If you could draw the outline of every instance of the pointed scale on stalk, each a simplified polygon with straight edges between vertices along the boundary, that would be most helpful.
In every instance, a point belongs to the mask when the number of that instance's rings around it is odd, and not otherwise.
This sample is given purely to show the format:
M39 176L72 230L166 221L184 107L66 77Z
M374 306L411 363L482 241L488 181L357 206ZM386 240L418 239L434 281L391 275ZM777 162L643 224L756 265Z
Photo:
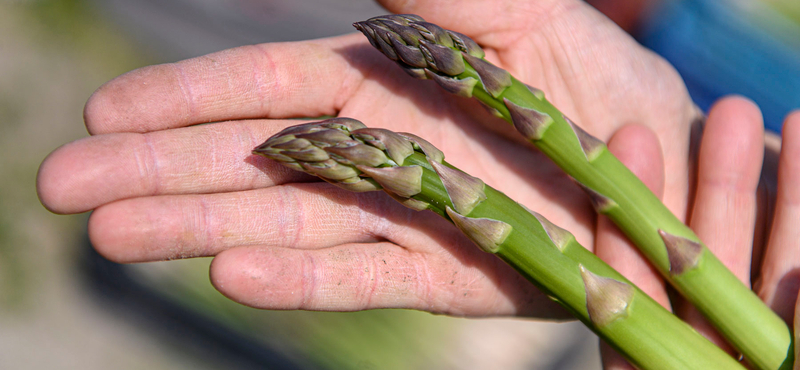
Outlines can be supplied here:
M379 167L375 168L367 166L355 166L366 175L372 178L386 190L399 196L405 198L409 198L417 194L421 191L423 171L421 167L417 166L387 167Z
M546 130L554 121L546 114L538 111L532 108L522 107L507 99L504 99L504 104L508 110L511 117L512 122L515 127L526 139L534 141L539 140L543 137Z
M659 229L659 234L663 240L666 247L670 264L670 272L675 275L679 275L693 268L697 267L703 250L702 246L697 242L684 237L673 235Z
M463 215L469 214L479 203L487 198L484 191L485 185L482 180L471 176L462 172L434 161L430 164L439 176L443 185L447 192L456 212Z
M589 271L585 267L581 265L580 270L584 283L586 292L587 308L589 315L591 321L600 327L608 325L617 320L627 317L634 294L634 290L632 286L623 282L610 278L600 276Z
M291 168L319 176L332 184L354 191L382 189L394 199L413 210L431 210L451 222L479 248L500 258L568 310L642 369L743 369L736 361L632 285L621 275L579 244L570 233L507 197L478 179L453 167L444 161L444 154L429 142L413 134L398 134L387 130L367 128L362 124L341 118L287 128L255 149L254 153L272 158ZM434 31L423 37L435 39L450 34Z
M497 253L501 246L513 229L510 225L504 222L487 218L472 218L464 216L447 206L446 212L456 226L483 250L488 253Z
M570 242L575 241L575 237L568 231L556 225L545 218L545 217L538 213L530 210L526 208L539 222L550 239L561 252Z

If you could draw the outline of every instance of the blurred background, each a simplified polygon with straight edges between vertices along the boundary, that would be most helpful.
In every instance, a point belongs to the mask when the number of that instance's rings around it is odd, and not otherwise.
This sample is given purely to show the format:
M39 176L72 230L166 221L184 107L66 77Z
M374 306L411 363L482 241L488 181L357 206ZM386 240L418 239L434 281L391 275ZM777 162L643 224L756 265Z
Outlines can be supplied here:
M86 215L59 216L48 213L38 202L34 183L39 162L55 147L87 135L82 122L83 103L98 86L119 74L149 64L170 62L244 44L314 38L352 32L350 23L385 12L368 0L0 0L0 368L5 369L328 369L600 369L596 338L578 323L559 324L503 319L466 320L403 310L381 310L353 313L278 312L253 310L229 301L214 290L207 278L209 258L124 266L106 261L94 253L85 237ZM591 2L647 46L667 57L685 78L695 100L705 109L718 96L737 92L756 100L764 110L767 128L779 132L781 119L789 110L800 106L800 3L795 0L688 0L658 1L596 0Z

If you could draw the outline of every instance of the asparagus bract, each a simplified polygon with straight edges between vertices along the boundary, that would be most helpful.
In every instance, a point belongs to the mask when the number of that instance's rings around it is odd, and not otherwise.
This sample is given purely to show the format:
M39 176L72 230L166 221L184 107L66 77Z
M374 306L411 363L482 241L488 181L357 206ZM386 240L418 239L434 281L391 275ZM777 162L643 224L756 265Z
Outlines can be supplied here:
M791 335L787 325L746 286L719 261L687 226L674 216L644 184L610 153L604 143L588 134L547 101L542 91L523 84L506 71L484 60L484 53L474 41L463 35L426 22L417 15L386 15L353 24L375 47L414 77L433 80L446 90L459 96L476 98L498 116L513 124L519 132L549 157L584 189L598 212L607 215L639 248L664 277L706 317L750 363L763 370L789 369L793 356Z
M442 153L427 141L410 134L399 134L387 130L371 129L352 119L337 118L316 123L305 124L285 129L254 149L254 153L274 159L288 167L315 175L334 185L353 191L368 191L382 189L397 200L415 210L430 210L451 221L483 250L500 257L567 309L641 369L743 369L739 363L669 312L593 254L581 246L569 232L558 227L475 178L447 164Z

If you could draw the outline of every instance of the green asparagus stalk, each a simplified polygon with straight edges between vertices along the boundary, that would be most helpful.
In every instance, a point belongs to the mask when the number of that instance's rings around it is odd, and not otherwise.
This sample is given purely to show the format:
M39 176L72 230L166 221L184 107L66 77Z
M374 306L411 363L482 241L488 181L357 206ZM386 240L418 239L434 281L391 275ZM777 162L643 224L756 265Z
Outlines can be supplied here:
M586 191L597 211L608 216L640 249L670 283L699 310L748 361L761 370L789 369L793 355L791 334L787 325L716 258L691 230L672 214L644 184L610 153L602 141L589 135L546 100L542 91L523 84L506 71L486 61L483 50L471 38L426 22L417 15L388 15L353 24L369 39L370 43L414 77L433 80L447 91L465 97L474 97L498 116L513 124L519 132L549 157Z
M641 369L744 369L738 362L657 303L576 241L572 235L477 179L447 164L441 151L423 139L410 134L400 134L382 129L366 128L360 121L344 118L333 119L290 127L270 138L252 152L278 161L288 167L317 176L332 184L351 191L383 190L404 205L416 210L430 210L451 221L483 250L503 259L555 300L560 303Z

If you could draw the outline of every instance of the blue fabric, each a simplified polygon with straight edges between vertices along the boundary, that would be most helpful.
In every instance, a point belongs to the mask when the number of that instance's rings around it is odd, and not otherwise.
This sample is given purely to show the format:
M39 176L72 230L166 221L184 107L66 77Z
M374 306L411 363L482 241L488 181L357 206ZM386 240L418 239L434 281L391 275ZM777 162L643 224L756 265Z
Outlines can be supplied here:
M724 95L741 94L755 101L761 108L764 115L766 128L779 133L785 114L800 107L800 27L788 28L790 38L796 40L795 44L783 41L756 24L752 18L726 5L724 0L678 0L666 1L644 22L645 27L638 36L640 42L666 58L678 71L684 79L692 97L701 108L707 110L713 102Z

